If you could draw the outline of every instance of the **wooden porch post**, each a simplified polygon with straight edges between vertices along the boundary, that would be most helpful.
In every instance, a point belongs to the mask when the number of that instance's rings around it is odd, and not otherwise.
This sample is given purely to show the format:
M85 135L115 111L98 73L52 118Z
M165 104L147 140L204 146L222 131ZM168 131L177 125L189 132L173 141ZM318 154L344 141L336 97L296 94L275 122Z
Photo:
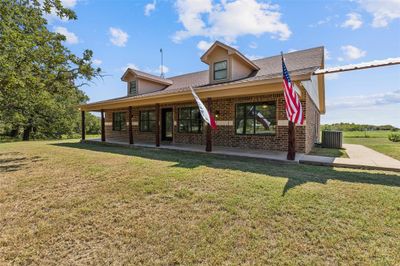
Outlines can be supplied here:
M206 127L206 152L211 152L212 150L212 136L211 127L207 122ZM210 114L211 114L212 110L212 101L210 97L208 98L207 99L207 107Z
M288 148L287 159L290 160L294 160L295 158L296 151L295 146L295 126L293 122L289 121L288 134Z
M104 142L106 141L105 128L105 122L104 111L102 108L101 113L101 141Z
M156 122L155 137L156 147L159 147L160 145L160 104L156 104L155 109Z
M86 134L84 133L86 133L85 122L85 111L81 111L81 124L82 136L81 138L83 142L85 139Z
M128 125L129 129L128 127L129 133L129 142L130 144L134 144L133 136L132 121L132 106L129 106L128 111L129 109L128 116Z

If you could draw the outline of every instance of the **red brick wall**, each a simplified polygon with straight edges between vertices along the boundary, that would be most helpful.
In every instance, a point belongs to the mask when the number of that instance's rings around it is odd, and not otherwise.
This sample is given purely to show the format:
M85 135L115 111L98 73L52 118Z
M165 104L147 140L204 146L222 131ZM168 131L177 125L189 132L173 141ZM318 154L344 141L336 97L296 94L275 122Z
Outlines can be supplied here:
M122 109L117 109L119 110L107 111L105 113L105 130L106 140L109 140L123 142L129 142L128 133L128 127L126 126L124 130L118 131L113 131L112 128L112 121L113 117L112 113L115 112L126 112L126 121L128 121L128 110Z
M286 120L285 107L283 93L277 93L264 96L259 96L235 98L214 99L212 103L213 112L219 111L219 117L215 120L220 121L231 121L232 125L219 125L218 130L212 132L213 145L219 146L238 147L246 148L287 151L288 141L288 137L287 133L288 129L287 125L277 126L275 135L239 135L235 134L235 107L237 103L276 101L277 105L277 120ZM306 121L306 126L296 126L296 150L299 152L309 152L313 145L319 130L319 112L305 91L301 93L306 96L301 100ZM160 110L163 108L173 108L174 124L173 139L173 143L194 144L206 145L206 131L203 126L203 133L199 134L193 133L182 133L178 132L178 108L192 106L196 106L195 102L171 105L161 105ZM155 132L140 132L138 123L139 119L139 111L144 110L155 110L154 106L133 108L133 130L134 142L140 142L155 143ZM127 130L119 132L112 131L112 126L106 126L106 139L128 142L129 141ZM106 112L106 122L112 122L112 112Z
M285 106L283 94L271 94L266 96L248 97L214 100L213 103L213 110L215 111L219 110L220 114L219 118L216 120L227 121L233 121L233 126L219 126L219 130L213 133L214 145L249 148L254 149L261 149L286 151L288 145L287 126L276 126L276 135L268 135L264 136L256 135L239 135L235 134L235 128L234 124L235 118L235 110L236 104L240 103L276 101L277 105L277 120L286 120ZM305 147L304 127L296 127L296 149L299 151L304 151Z
M136 142L155 143L155 132L141 132L139 127L139 123L140 111L155 110L155 106L147 106L149 107L133 108L133 116L132 120L133 126L133 136L134 142Z

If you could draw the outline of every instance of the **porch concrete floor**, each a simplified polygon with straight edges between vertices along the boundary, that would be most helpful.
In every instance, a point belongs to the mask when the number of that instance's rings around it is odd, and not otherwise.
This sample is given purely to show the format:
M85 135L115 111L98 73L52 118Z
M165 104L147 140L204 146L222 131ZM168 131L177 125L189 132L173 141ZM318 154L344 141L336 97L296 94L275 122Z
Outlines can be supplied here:
M286 159L287 152L277 151L271 151L252 149L237 148L217 146L213 146L211 154L215 154L229 156L244 157L262 159L266 160L283 162L288 163L299 163L299 159L305 154L297 153L294 161L290 161ZM122 142L115 141L111 141L107 140L106 143L120 146L133 147L141 147L154 148L183 151L207 153L205 150L205 145L181 144L177 144L161 143L160 147L156 147L154 143L150 143L136 142L132 145ZM100 139L89 139L85 142L102 143Z

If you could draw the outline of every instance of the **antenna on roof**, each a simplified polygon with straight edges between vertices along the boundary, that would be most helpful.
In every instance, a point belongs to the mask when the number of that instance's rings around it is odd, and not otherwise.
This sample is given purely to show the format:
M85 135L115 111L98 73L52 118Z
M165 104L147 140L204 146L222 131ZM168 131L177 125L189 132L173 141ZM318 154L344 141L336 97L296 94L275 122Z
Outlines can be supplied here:
M164 78L164 74L163 69L164 71L163 64L163 51L161 47L160 49L161 60L160 69L160 77L163 78Z

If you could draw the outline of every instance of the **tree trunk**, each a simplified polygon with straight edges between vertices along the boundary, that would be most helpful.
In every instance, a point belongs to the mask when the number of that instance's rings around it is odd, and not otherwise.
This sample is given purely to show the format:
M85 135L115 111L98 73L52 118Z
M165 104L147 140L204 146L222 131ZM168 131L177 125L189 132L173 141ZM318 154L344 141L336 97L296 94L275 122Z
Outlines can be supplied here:
M18 128L14 128L10 131L9 135L10 137L15 138L18 136L19 129Z
M24 127L23 136L23 141L29 141L30 137L30 134L32 130L32 126L31 125L27 125L29 126Z

